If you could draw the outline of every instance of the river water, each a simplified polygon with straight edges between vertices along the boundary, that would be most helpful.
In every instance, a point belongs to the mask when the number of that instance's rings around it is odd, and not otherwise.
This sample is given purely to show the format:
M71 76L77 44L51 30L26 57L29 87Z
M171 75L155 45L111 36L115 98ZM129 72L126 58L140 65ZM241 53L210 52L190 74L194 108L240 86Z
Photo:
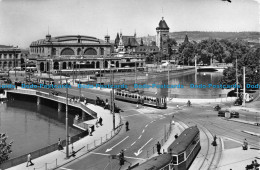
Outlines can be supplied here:
M223 72L198 72L196 76L195 77L195 73L190 73L176 76L170 75L170 79L169 84L172 85L179 85L179 87L184 87L182 88L178 88L178 86L175 88L160 88L154 87L139 89L145 91L146 94L156 94L162 96L169 96L169 95L173 98L213 98L224 97L226 92L222 89L220 88L206 87L206 88L201 87L203 85L207 85L208 86L209 84L216 85L220 85L220 81L223 74ZM165 76L164 76L154 79L148 79L144 81L140 82L137 81L137 84L142 84L140 85L146 84L151 86L160 85L168 85L168 75L166 71ZM126 84L130 85L130 88L133 89L133 82L126 82ZM194 88L194 85L201 85L198 87L202 88Z
M65 112L58 112L57 109L43 105L38 105L30 101L18 100L8 101L6 103L0 104L0 133L5 133L9 136L8 141L13 140L14 142L12 147L13 153L9 156L14 157L19 156L38 149L45 147L58 141L58 138L65 139ZM220 97L219 94L223 93L223 90L219 88L191 88L190 84L205 85L209 84L218 85L222 76L222 72L198 72L196 77L194 73L175 76L171 75L170 78L170 85L180 85L184 88L142 88L147 93L154 94L156 93L163 96L171 95L171 97L186 98L213 98ZM137 84L160 85L168 84L168 76L166 72L164 76L154 79L150 79L140 82L137 81ZM70 128L70 136L72 136L78 133L80 133L74 129ZM72 126L72 121L74 116L69 114L69 125ZM133 89L133 81L124 83L132 87Z
M57 142L59 137L62 139L65 139L65 112L58 112L57 109L43 105L38 105L30 101L14 100L12 101L7 101L6 103L0 104L0 133L6 133L9 137L7 142L14 141L12 148L13 153L9 156L12 158L15 157L20 156L27 153L47 146ZM70 128L70 136L76 135L80 131ZM69 115L69 120L72 120L73 120L73 115ZM72 125L71 121L68 123Z

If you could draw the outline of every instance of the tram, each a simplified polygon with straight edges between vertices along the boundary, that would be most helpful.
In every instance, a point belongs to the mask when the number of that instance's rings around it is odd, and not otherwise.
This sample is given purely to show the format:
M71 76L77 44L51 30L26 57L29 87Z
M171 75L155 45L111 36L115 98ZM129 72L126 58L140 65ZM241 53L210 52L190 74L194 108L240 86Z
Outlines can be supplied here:
M160 97L162 98L149 96L145 95L142 95L136 92L131 92L124 90L116 90L115 95L115 99L129 102L142 104L143 105L154 107L161 109L165 109L167 108L166 97Z
M169 153L165 153L161 155L154 157L139 165L131 169L136 170L144 170L148 169L155 170L188 170L192 163L194 159L195 159L201 148L200 144L199 129L195 125L184 130L176 140L168 147L167 152Z
M166 153L167 154L163 154L152 158L143 163L138 166L132 169L135 170L173 170L172 157L170 154Z
M168 154L169 152L172 156L172 161L174 168L174 170L188 170L191 165L194 159L195 159L201 148L200 141L200 135L199 130L197 126L193 126L184 130L181 134L168 148Z

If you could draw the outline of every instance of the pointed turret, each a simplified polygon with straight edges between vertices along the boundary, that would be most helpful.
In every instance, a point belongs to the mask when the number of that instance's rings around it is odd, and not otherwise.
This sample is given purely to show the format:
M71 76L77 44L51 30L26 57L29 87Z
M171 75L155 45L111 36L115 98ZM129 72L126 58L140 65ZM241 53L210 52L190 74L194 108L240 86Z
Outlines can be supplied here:
M119 43L120 39L119 37L119 33L118 32L115 40L115 46L117 47Z
M187 34L186 35L184 41L184 43L189 43L189 40Z
M141 38L140 46L144 46L143 39Z

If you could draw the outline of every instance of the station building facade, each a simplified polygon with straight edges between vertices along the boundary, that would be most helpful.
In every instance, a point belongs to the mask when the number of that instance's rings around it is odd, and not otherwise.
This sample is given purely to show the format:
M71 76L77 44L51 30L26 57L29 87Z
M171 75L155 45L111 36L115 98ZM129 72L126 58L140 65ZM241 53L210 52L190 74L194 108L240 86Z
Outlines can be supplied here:
M30 60L35 60L37 66L37 70L41 72L53 72L57 71L79 69L88 70L92 70L109 69L112 63L117 69L128 66L129 59L125 57L119 57L113 53L113 45L110 41L110 37L105 35L105 40L101 40L94 37L79 35L72 35L64 36L52 37L48 34L45 39L38 40L31 43L30 48ZM133 56L132 55L131 60L134 58L135 62L140 62L140 65L144 65L141 59L138 59Z

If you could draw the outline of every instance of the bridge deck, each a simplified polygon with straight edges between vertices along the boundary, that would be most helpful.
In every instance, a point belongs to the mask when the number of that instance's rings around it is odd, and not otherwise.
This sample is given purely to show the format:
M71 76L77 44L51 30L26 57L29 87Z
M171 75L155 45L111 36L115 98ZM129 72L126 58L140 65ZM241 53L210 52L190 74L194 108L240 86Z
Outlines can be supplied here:
M57 101L55 102L66 104L66 98L64 97L58 96L54 96L48 93L35 90L27 89L17 89L15 90L8 90L5 92L10 93L15 93L28 95L35 96L43 98L50 100ZM97 113L92 110L89 108L82 102L68 101L68 105L79 108L85 112L87 113L94 118L97 118Z

